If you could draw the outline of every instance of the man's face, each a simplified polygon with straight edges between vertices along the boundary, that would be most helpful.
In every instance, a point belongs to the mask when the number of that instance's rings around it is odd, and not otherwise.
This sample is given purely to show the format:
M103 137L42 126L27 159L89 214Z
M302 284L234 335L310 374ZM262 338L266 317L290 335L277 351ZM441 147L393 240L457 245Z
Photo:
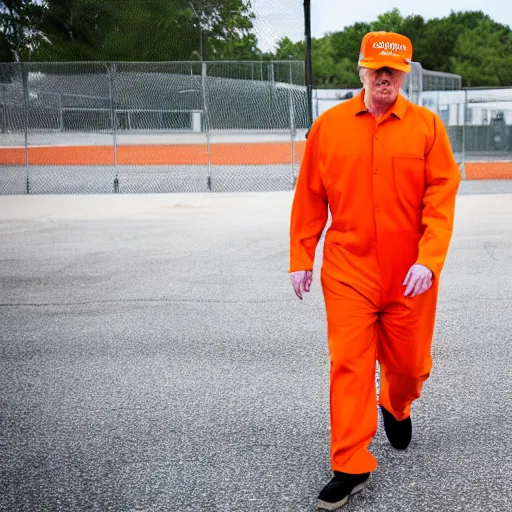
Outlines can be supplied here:
M364 86L367 91L373 103L384 105L391 105L396 99L403 82L404 76L404 72L387 67L386 67L375 70L368 69L366 75L364 82Z

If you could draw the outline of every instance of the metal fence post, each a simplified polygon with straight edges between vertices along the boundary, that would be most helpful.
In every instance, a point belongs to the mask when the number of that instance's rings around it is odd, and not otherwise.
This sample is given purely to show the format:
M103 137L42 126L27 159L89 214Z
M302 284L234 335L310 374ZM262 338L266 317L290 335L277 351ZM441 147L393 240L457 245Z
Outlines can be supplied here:
M206 88L207 68L207 63L202 61L202 90L203 102L204 124L207 146L208 163L207 184L207 188L210 192L212 190L211 181L211 158L210 135L210 128L208 106L207 92Z
M117 119L115 105L115 85L114 76L116 72L116 65L114 62L111 66L111 71L109 74L109 88L110 104L112 119L113 136L114 158L114 166L117 166Z
M289 87L289 107L290 123L291 145L291 167L292 183L292 187L296 186L295 185L294 166L294 151L295 129L295 120L293 102L293 76L292 63L290 60L289 65L289 81L290 79Z
M313 122L313 111L312 98L313 82L312 59L312 49L311 26L311 0L304 0L303 4L304 8L305 32L305 52L306 74L305 78L307 94L308 118L309 129Z
M2 111L3 109L2 116L2 126L1 130L3 134L7 132L7 120L8 112L7 108L6 89L6 85L2 83Z
M467 111L468 106L467 97L467 88L464 91L464 103L463 114L462 137L462 160L461 169L462 179L464 180L466 179L465 166L466 161L465 148L466 125Z
M29 104L28 81L28 71L25 63L20 63L21 71L21 77L23 93L24 113L24 133L25 155L26 177L26 193L30 194L29 166L28 141L29 110Z
M275 76L275 71L274 62L271 61L269 64L268 73L268 79L270 87L270 113L274 113L276 109L276 99ZM271 116L270 124L271 122L271 130L273 125L275 122L275 118ZM279 128L279 123L277 123L277 128Z
M113 144L113 160L114 168L116 169L114 181L113 185L114 189L114 193L119 193L119 180L117 172L117 137L116 116L114 94L114 86L115 88L113 73L115 73L115 64L107 63L105 65L107 70L109 81L109 102L110 116L112 128Z
M63 109L62 98L62 94L60 94L58 95L59 101L59 113L60 131L63 132L64 130L64 126Z

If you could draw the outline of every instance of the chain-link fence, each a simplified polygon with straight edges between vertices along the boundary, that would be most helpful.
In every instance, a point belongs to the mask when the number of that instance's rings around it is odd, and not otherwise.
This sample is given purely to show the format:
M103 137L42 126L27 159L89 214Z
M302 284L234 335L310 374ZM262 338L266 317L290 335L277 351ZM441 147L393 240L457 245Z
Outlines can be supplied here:
M234 61L228 62L111 63L58 63L0 64L0 193L121 193L259 190L276 190L291 189L299 169L307 125L307 104L303 61Z
M0 64L0 194L40 193L100 193L283 190L292 188L299 169L308 125L306 89L304 83L304 63L296 61L258 61L220 62L117 63L56 63ZM420 81L412 80L404 90L413 100L438 113L447 127L455 155L465 179L512 178L512 89L489 89L444 91L422 90ZM314 116L357 94L359 90L314 91Z
M455 91L424 91L422 97L423 105L439 114L448 130L454 153L457 160L466 179L512 179L512 89L466 89Z

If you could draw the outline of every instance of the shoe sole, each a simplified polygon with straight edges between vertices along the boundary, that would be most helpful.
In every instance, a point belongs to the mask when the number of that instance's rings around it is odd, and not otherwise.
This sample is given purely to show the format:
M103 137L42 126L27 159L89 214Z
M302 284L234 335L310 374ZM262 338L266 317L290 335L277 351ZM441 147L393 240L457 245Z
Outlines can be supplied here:
M317 512L330 511L334 511L346 505L348 501L350 496L354 495L362 491L369 481L369 477L368 479L354 487L350 494L341 500L337 502L333 503L326 502L322 500L318 500L317 505Z

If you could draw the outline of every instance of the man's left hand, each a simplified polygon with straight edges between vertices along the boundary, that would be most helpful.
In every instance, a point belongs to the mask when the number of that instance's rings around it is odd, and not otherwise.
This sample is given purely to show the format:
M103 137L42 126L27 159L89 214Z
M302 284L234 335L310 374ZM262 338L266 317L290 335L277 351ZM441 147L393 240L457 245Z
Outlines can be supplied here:
M407 297L416 297L431 288L432 284L432 271L426 267L420 264L415 264L409 270L403 284L406 288L404 294Z

